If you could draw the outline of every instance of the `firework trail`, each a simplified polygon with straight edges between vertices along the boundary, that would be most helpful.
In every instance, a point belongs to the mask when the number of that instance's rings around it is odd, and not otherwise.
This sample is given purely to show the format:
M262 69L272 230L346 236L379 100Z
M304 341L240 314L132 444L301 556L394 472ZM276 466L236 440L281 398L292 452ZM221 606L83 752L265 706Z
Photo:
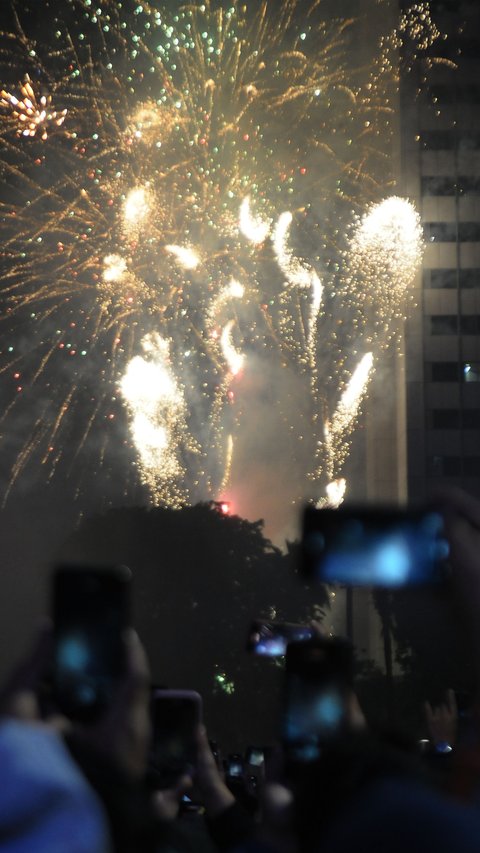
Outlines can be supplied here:
M398 82L396 52L405 40L422 51L437 39L425 4L416 4L394 33L384 34L368 68L351 63L357 23L328 16L318 0L301 14L296 0L189 4L104 2L96 9L89 0L45 4L55 24L50 38L38 38L38 22L16 2L0 41L0 139L3 327L0 368L7 386L1 435L16 448L9 486L40 459L50 477L61 464L79 467L89 446L103 458L115 442L137 462L137 472L155 501L172 504L217 497L226 487L242 426L241 406L248 407L248 374L260 363L267 382L272 362L290 372L305 389L305 416L311 435L313 462L304 475L314 479L314 491L340 494L348 443L374 361L393 333L422 250L418 218L408 201L383 197L393 184L387 161L391 134L391 96ZM277 402L278 418L288 418L289 399ZM9 439L22 419L17 445Z

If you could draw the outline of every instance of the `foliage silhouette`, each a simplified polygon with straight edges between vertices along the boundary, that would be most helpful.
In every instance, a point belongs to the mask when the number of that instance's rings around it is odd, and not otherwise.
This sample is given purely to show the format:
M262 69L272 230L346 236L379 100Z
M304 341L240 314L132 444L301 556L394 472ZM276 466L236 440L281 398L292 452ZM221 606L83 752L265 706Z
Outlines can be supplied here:
M278 662L252 658L244 650L251 618L304 621L328 604L325 588L308 589L298 578L296 569L297 545L289 543L284 554L263 535L263 520L253 522L222 513L212 502L175 510L168 508L121 508L87 519L64 545L58 558L79 563L126 563L134 576L133 593L134 623L146 647L152 670L152 681L173 687L197 689L203 696L207 724L212 734L231 747L241 747L244 742L264 741L275 733L281 689L281 667Z

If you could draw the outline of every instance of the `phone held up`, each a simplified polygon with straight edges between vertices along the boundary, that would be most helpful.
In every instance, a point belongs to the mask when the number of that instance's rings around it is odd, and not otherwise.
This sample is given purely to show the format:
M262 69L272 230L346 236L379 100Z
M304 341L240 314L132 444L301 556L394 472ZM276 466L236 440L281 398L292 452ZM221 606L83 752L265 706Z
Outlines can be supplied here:
M254 620L251 624L247 640L247 651L258 656L274 657L285 656L287 647L290 642L301 641L309 639L313 636L313 630L310 626L298 624L282 622L263 622L259 620Z
M127 664L125 638L125 631L131 625L130 606L131 571L125 566L101 567L74 565L60 565L54 570L53 585L53 613L54 635L53 674L53 694L56 706L70 719L87 723L94 721L104 713L114 700L116 689L125 673Z
M151 697L151 717L153 730L149 766L149 777L152 785L157 788L169 788L184 774L193 772L196 756L196 730L202 719L202 700L200 694L191 690L153 689Z
M245 759L246 764L255 767L262 767L265 762L265 747L255 746L252 745L246 748Z
M245 769L245 764L243 756L238 753L230 753L227 759L225 769L227 778L232 779L238 779L243 778Z
M353 683L353 649L350 642L342 638L317 638L308 641L289 644L286 656L285 681L285 691L281 727L281 737L288 766L292 768L317 760L325 746L344 732L348 721L348 702Z
M301 549L301 572L308 581L331 584L337 583L354 586L378 586L392 589L438 582L446 577L449 546L443 531L443 519L440 513L430 509L343 506L337 509L319 509L309 506L304 510Z

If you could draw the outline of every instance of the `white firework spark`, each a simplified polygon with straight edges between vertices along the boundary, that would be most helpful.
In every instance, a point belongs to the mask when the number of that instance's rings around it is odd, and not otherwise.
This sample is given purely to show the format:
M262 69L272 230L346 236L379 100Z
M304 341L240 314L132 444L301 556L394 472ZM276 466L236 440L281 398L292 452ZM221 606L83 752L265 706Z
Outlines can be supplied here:
M227 323L222 332L221 339L221 345L224 357L227 363L229 371L235 377L243 368L245 360L245 355L237 350L233 344L232 333L236 321L232 320Z
M186 270L192 270L197 268L200 263L200 257L193 247L170 244L165 246L166 251L173 255L181 267Z
M131 433L138 453L143 480L158 495L159 482L168 483L170 500L174 489L173 485L185 474L178 457L178 446L179 434L185 430L185 418L186 408L183 394L177 383L170 363L169 350L169 343L156 334L149 334L141 341L145 356L136 356L129 363L120 383L120 388L129 412Z
M250 207L250 197L247 196L242 202L240 207L239 228L241 233L251 242L256 245L263 243L269 235L271 224L270 220L263 220L258 217L253 216Z
M105 283L122 282L127 274L127 263L125 259L119 255L115 254L105 256L104 261L104 268L102 276Z

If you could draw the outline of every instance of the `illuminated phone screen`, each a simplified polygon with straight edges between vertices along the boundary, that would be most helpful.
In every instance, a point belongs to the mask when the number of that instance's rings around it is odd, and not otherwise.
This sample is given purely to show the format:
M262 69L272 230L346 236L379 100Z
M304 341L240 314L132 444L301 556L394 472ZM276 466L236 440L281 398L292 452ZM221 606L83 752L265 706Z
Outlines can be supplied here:
M445 561L449 552L448 543L443 534L443 519L439 513L432 511L402 510L381 508L375 509L342 508L335 510L309 508L305 510L302 543L302 569L307 577L318 582L381 586L395 588L409 585L437 582L444 577Z
M131 575L126 567L100 567L62 566L57 569L54 576L53 613L54 629L54 655L53 668L54 690L58 706L69 718L87 721L94 719L104 711L113 700L116 688L125 671L126 663L125 630L130 621L129 590Z

